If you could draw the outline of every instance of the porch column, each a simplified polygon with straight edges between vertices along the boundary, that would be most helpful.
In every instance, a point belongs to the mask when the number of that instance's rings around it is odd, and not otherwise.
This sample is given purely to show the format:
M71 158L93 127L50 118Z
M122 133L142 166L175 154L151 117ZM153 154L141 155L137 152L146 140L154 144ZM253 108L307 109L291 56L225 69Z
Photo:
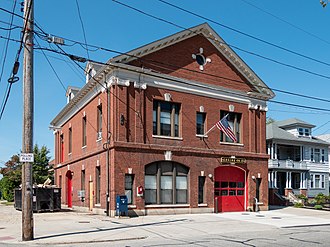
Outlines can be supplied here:
M300 174L300 189L303 189L304 187L304 174L302 171Z
M287 187L291 189L292 187L292 172L289 172L289 187Z
M277 188L277 171L274 171L274 188Z
M268 172L268 188L272 188L271 174L271 172Z
M277 145L278 144L274 143L274 159L277 159Z
M304 172L304 176L303 187L305 189L307 189L307 172Z

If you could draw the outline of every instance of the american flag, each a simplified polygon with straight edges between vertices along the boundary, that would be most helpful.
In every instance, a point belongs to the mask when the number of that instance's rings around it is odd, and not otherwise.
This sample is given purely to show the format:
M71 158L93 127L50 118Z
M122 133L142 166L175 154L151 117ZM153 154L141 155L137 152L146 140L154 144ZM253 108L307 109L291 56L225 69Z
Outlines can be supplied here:
M237 141L236 137L229 124L227 118L228 114L226 115L219 121L215 124L219 130L220 130L225 133L225 135L229 137L229 138L235 142L237 142Z

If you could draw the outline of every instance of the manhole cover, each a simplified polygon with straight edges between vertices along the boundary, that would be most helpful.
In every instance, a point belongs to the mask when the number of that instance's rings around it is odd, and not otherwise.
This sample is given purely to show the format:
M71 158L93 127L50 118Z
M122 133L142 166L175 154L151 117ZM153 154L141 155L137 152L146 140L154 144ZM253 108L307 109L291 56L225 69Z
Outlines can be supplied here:
M266 217L263 215L256 215L256 217Z
M281 219L283 218L279 217L278 217L275 216L270 218L274 219Z
M80 221L77 223L90 223L90 221Z

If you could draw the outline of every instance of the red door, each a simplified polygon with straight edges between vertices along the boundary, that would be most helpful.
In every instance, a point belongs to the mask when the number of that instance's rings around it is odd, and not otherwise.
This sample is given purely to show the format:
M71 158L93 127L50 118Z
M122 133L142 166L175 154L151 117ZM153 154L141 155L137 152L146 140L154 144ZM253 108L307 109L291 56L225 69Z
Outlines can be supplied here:
M69 171L66 173L67 181L67 204L70 209L72 206L72 175L71 171Z
M233 166L222 166L215 169L214 196L215 194L215 207L218 206L218 212L224 212L245 211L245 171L240 168Z

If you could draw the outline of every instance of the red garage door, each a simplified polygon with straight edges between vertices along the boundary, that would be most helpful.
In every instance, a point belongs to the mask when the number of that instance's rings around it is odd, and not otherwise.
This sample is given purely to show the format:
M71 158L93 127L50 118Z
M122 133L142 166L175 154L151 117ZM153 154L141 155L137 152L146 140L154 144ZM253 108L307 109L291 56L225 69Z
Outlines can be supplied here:
M222 166L215 169L214 196L215 194L215 206L218 205L218 212L224 212L245 211L245 171L240 168L233 166Z

